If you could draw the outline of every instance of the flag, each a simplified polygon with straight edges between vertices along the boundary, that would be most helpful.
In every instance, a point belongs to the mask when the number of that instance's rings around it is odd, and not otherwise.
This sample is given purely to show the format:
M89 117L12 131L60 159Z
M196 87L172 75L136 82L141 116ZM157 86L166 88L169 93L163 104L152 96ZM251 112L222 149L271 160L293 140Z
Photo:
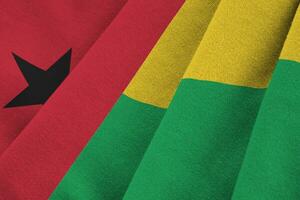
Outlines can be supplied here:
M165 31L125 90L123 94L82 152L53 193L50 199L121 199L125 192L153 136L161 121L187 66L204 34L207 27L218 4L218 0L212 3L209 1L187 1L182 7Z
M182 4L182 1L137 1L128 1L101 35L96 40L70 74L56 90L33 118L9 146L1 156L0 167L0 190L2 199L47 199L76 157L109 111L147 55L163 31ZM86 2L90 7L101 13L97 7L101 6L106 9L107 4L114 8L120 6L116 6L116 1L104 1L99 5ZM26 60L26 65L37 68L38 63L28 59L19 49L16 53L22 60ZM75 9L83 10L85 4L81 2L73 5ZM19 69L12 57L10 62L20 75ZM88 18L77 17L76 21L83 21L83 25ZM18 94L22 89L13 88L11 91ZM66 13L55 4L58 13ZM47 39L48 45L53 46L54 40ZM12 99L7 99L3 106L7 105ZM31 2L28 9L33 9ZM35 4L41 9L43 5ZM55 12L49 8L48 13ZM69 36L77 40L73 34ZM9 107L4 109L18 109ZM93 18L96 23L98 18ZM73 4L65 6L69 8ZM85 29L84 26L77 29ZM27 35L33 35L30 31ZM42 45L39 41L36 45ZM85 11L90 14L94 12ZM42 47L48 49L47 45ZM77 50L73 48L72 53ZM34 21L29 23L34 25Z
M9 54L7 76L1 72L2 79L21 78L13 83L20 88L9 87L3 83L5 91L2 112L12 112L9 117L20 120L18 127L13 127L15 122L3 120L2 127L14 132L3 132L9 140L4 141L0 158L0 200L46 199L55 200L67 199L102 200L191 200L205 199L224 200L282 199L295 200L300 198L298 174L300 140L298 134L300 128L299 91L299 54L300 50L299 35L300 20L299 1L258 0L254 1L224 0L104 1L94 2L20 2L22 12L8 6L3 8L3 19L17 15L23 31L31 38L14 46L9 43L15 33L18 43L24 35L9 26L3 32L8 39L2 41L7 49L16 48L9 52L5 51L3 56ZM78 34L68 29L73 26L83 31L71 42L64 38ZM99 34L88 41L85 37L97 29ZM56 42L64 47L53 55ZM25 48L27 43L38 45L34 50ZM30 115L18 116L26 109L30 110ZM71 44L80 43L82 38L82 45L75 48ZM36 38L32 30L41 30ZM104 10L100 17L98 11L99 7ZM102 22L101 31L95 24ZM47 53L40 51L48 45ZM71 32L57 32L56 28L61 31L67 29ZM37 14L45 16L39 19ZM29 56L34 51L36 56ZM43 25L47 20L52 22Z

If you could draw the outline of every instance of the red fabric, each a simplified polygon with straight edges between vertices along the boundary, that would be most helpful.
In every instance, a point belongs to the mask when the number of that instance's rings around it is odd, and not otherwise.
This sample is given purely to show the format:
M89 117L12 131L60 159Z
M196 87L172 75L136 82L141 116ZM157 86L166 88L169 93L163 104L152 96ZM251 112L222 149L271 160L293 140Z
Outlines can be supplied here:
M47 199L82 149L118 98L165 28L182 4L184 0L154 0L150 1L130 0L123 8L119 14L87 53L70 75L51 97L38 113L2 155L0 161L0 198L7 200L40 200Z
M72 61L73 68L109 24L125 3L127 0L94 0L88 1L76 0L69 1L53 0L49 1L33 0L29 1L19 0L1 2L0 15L0 25L1 29L0 34L0 81L0 89L1 93L0 98L0 155L5 149L14 139L40 108L42 106L26 106L14 108L2 108L28 85L27 84L12 55L13 52L35 65L45 70L69 49L73 48Z

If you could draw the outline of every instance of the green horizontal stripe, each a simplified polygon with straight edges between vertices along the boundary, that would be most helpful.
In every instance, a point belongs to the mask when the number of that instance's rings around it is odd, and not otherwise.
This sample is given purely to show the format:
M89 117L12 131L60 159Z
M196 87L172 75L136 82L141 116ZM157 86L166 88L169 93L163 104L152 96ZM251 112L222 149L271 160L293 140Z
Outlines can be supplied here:
M89 200L104 200L121 199L147 147L166 110L149 105L141 103L123 95L120 98L107 117L70 169L49 199L55 200L72 200L76 199Z
M235 190L233 198L235 200L288 200L293 200L300 199L300 63L286 60L280 60L277 65L270 84L264 99L252 134L243 165Z
M256 118L259 107L265 91L264 89L257 89L189 79L185 79L181 83L172 102L165 115L125 195L124 200L167 200L220 199L218 200L230 199L237 175L240 168L251 131Z

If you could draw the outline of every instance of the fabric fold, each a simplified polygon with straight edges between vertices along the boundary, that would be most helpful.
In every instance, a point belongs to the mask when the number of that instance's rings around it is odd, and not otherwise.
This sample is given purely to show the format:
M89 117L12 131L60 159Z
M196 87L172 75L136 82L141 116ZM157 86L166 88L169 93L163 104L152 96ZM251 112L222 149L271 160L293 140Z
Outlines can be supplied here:
M242 1L222 0L219 5L209 26L177 90L175 95L158 128L135 174L123 199L128 200L144 200L161 199L165 200L184 199L230 199L236 182L248 143L266 88L279 55L297 7L299 1Z
M125 90L123 94L99 128L64 177L52 195L50 199L118 199L122 198L143 155L152 138L153 135L159 125L167 107L171 100L180 80L205 32L219 1L204 0L193 0L191 1L186 1L165 31Z
M234 192L232 199L236 199L240 200L245 199L300 199L300 194L299 189L300 159L299 155L300 143L299 131L300 127L300 97L299 93L300 89L300 53L296 50L300 48L299 38L300 24L300 10L298 8L290 30L278 61L269 86L267 90L260 109L250 140L244 160Z
M0 190L2 199L39 199L47 199L65 173L108 112L154 45L160 35L181 6L182 1L142 1L134 0L127 3L107 29L91 48L71 74L58 89L29 124L3 154L0 159Z
M95 41L100 36L122 7L127 0L120 0L112 1L108 0L92 1L88 3L79 1L65 2L54 0L50 3L36 0L28 1L17 0L8 2L2 3L0 13L1 16L0 21L1 30L0 35L1 39L0 44L0 58L1 62L0 85L0 154L5 150L24 128L40 109L43 106L39 103L30 102L32 105L24 106L17 106L5 107L20 92L29 85L26 81L18 66L15 56L20 57L26 61L43 70L47 70L56 60L71 48L72 50L70 70L74 69L77 64ZM32 76L36 75L28 73Z
M8 82L0 82L0 89L9 87L0 98L3 108L0 112L0 200L77 200L196 200L200 199L227 200L265 200L282 199L295 200L300 198L298 174L300 173L299 138L300 122L300 21L299 0L258 0L254 1L226 0L180 0L124 1L94 0L87 3L76 1L62 3L34 2L22 2L13 10L9 3L0 8L0 25L5 24L7 28L0 31L0 35L9 39L0 41L4 48L0 49L1 67L0 79L8 76ZM40 15L50 24L42 24L36 17ZM83 38L75 31L81 31L90 38ZM25 47L31 42L37 40L31 47ZM30 33L22 35L17 31L24 31ZM61 9L56 9L54 5L61 5ZM12 56L6 53L12 48ZM5 123L5 115L10 117ZM32 10L30 15L25 9ZM49 46L45 52L41 50Z

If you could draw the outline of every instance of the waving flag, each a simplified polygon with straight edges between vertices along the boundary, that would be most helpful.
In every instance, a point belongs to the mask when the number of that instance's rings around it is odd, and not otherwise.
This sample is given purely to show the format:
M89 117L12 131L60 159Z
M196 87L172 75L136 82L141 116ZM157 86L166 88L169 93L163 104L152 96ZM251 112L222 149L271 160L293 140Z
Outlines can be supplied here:
M223 200L285 199L290 200L299 200L300 150L300 93L299 65L300 59L300 13L298 0L243 1L237 0L158 0L144 1L136 0L94 1L22 1L3 3L0 10L1 39L0 62L1 94L0 126L0 200L200 200L204 199Z

